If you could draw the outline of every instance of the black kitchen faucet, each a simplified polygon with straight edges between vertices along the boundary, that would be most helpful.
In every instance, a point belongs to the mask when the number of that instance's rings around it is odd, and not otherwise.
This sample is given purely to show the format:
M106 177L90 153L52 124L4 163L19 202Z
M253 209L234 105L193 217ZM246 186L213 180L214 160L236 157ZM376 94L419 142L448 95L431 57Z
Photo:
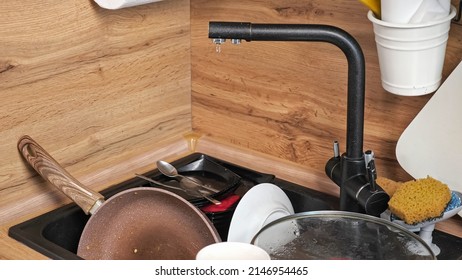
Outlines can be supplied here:
M327 25L303 24L257 24L245 22L209 22L209 36L215 44L221 44L230 38L232 43L239 44L241 40L250 41L310 41L327 42L335 45L343 51L348 61L348 85L346 150L345 154L340 154L338 141L334 141L334 156L328 160L325 169L326 173L340 188L340 210L364 213L378 217L388 206L389 196L375 183L376 175L373 153L371 151L363 152L364 109L365 95L365 65L364 56L360 46L350 34L339 28Z

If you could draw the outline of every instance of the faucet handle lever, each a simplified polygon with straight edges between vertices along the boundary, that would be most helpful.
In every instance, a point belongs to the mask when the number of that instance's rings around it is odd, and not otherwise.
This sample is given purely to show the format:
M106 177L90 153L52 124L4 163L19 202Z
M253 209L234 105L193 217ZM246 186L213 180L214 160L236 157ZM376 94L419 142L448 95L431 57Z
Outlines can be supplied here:
M221 53L221 45L225 43L226 41L226 39L222 38L212 38L212 42L215 44L216 48L216 53Z
M333 147L334 157L336 158L340 157L340 152L339 143L336 139L333 143Z
M364 153L366 168L368 168L370 162L374 160L375 158L374 152L372 150L368 150Z
M376 178L377 180L377 173L375 165L375 157L373 151L369 150L365 152L365 160L366 168L368 175L369 179L369 183L371 187L371 191L377 191Z

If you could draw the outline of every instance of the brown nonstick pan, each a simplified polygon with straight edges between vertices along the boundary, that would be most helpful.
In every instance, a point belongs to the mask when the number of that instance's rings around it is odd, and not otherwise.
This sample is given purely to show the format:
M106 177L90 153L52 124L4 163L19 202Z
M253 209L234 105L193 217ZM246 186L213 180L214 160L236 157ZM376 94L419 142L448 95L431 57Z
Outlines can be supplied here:
M85 213L91 216L84 229L80 239L77 255L85 259L161 259L165 260L180 259L194 259L198 251L207 245L221 241L216 229L203 213L190 203L179 196L168 191L151 187L139 187L126 190L114 195L106 200L102 195L87 188L72 176L37 143L30 136L22 136L18 142L18 149L29 164L46 180L60 190L80 206Z

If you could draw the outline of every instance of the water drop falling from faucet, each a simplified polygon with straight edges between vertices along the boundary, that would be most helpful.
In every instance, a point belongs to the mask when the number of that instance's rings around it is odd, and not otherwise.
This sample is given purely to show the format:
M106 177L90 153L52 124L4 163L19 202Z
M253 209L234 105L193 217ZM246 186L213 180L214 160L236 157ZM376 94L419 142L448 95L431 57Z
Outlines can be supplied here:
M218 38L213 38L212 41L214 43L216 47L216 51L217 53L221 53L221 44L225 43L226 39Z

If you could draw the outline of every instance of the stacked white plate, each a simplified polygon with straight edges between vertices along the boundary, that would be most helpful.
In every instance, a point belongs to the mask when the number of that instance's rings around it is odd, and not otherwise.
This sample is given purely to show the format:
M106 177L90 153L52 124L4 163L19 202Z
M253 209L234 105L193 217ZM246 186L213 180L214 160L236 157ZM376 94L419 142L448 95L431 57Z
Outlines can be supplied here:
M271 183L262 183L253 187L242 197L235 210L230 225L227 241L232 242L241 242L250 243L255 234L264 226L271 222L283 217L294 214L294 210L290 200L281 188Z

